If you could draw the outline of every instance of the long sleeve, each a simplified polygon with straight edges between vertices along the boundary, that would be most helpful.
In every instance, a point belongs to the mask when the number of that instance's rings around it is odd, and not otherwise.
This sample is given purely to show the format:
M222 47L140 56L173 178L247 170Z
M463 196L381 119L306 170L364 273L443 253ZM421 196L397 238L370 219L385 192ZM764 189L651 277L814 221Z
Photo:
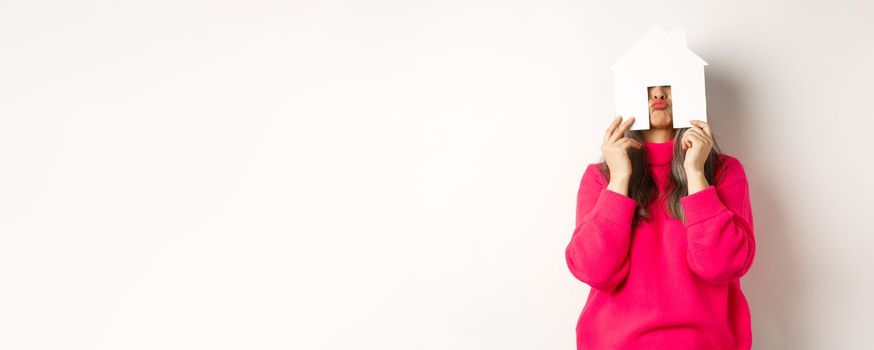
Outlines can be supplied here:
M598 290L609 292L628 275L630 264L629 252L631 237L631 225L637 202L626 196L607 189L604 178L599 171L599 163L588 165L582 177L577 197L576 223L571 240L566 249L566 260L571 273L579 280Z
M716 184L681 198L680 202L685 214L685 225L687 236L687 260L689 268L696 274L710 283L721 284L732 282L745 275L753 263L755 252L755 243L752 213L749 196L749 188L743 165L735 158L727 157L721 169L724 173L721 178L717 176Z

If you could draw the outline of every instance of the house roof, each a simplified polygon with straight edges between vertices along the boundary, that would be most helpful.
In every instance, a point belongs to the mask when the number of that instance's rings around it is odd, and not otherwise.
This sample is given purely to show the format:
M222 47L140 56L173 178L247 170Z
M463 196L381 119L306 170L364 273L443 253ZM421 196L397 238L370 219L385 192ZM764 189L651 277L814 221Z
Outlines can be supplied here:
M707 62L690 50L687 46L685 32L677 30L666 31L656 24L636 42L611 68L613 71L627 65L643 65L654 60L661 61L684 61L691 64L707 65Z

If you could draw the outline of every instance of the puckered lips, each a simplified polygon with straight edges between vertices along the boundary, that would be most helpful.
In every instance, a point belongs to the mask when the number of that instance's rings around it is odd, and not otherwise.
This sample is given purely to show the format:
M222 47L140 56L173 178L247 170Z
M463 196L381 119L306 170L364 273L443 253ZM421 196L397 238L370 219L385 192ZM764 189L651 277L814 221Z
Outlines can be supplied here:
M652 109L658 110L662 110L666 109L668 105L666 100L658 99L656 99L652 101L650 105Z

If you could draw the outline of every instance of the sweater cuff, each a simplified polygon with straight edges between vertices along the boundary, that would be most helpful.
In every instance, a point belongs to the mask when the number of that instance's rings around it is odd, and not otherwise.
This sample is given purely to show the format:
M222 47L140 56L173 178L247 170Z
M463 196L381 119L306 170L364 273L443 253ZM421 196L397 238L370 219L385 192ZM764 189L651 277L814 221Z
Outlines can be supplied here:
M605 188L602 189L598 199L593 208L592 213L615 223L630 223L633 217L638 202L629 197Z
M690 226L694 224L717 215L728 209L722 202L716 191L715 186L709 185L708 187L692 194L680 198L680 203L683 209L685 218L685 226Z

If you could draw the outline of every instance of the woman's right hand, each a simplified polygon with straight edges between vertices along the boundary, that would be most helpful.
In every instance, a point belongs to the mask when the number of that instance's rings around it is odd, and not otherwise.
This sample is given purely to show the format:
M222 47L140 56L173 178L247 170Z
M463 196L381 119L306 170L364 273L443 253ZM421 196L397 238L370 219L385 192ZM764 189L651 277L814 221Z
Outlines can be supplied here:
M625 122L621 122L621 116L617 116L610 125L606 131L602 147L602 152L606 162L610 171L610 183L607 188L621 194L627 195L627 188L632 172L632 167L628 151L631 146L637 149L643 148L643 143L623 135L628 131L633 123L634 117L629 117Z

